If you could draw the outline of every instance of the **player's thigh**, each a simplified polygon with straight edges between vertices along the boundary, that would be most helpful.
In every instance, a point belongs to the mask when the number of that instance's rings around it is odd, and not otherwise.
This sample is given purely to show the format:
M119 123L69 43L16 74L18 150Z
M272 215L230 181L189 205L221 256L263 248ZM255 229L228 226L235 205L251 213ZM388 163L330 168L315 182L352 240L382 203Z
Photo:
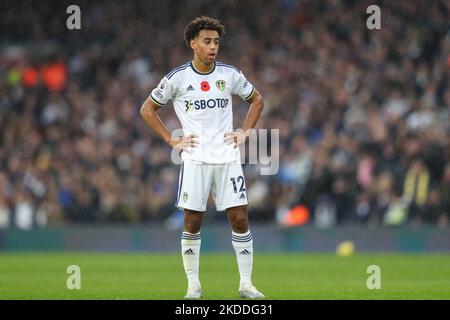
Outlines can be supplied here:
M243 206L248 204L245 180L241 164L237 162L235 163L228 163L216 168L215 176L215 192L216 196L215 198L216 206L218 211L223 211L231 207Z

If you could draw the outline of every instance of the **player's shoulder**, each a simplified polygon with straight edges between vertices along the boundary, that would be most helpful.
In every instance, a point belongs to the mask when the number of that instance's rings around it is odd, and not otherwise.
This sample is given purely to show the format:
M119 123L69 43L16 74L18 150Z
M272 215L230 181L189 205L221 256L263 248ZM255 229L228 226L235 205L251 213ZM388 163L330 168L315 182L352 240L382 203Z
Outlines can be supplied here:
M235 73L233 72L241 73L241 69L240 71L236 66L228 64L218 61L216 61L216 67L220 69L221 69L221 71L226 72Z
M174 77L183 73L183 71L187 70L190 66L190 61L184 64L174 68L168 73L164 76L166 79L170 80Z

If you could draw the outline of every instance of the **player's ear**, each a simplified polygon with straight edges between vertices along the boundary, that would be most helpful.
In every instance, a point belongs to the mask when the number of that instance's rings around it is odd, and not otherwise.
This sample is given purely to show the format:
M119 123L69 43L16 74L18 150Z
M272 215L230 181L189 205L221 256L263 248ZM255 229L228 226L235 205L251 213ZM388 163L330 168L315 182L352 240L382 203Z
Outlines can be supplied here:
M190 42L190 46L192 49L196 49L196 43L195 39L191 39Z

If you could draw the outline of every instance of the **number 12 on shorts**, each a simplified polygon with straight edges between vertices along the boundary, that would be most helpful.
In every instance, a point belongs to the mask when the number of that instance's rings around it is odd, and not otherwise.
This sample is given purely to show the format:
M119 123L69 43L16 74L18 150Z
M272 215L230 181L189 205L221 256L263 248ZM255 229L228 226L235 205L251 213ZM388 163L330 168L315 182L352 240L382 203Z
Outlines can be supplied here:
M242 176L238 176L240 177L234 178L229 179L232 181L234 190L234 193L236 193L238 192L237 188L237 183L238 183L240 183L240 185L239 192L243 192L246 191L244 184L244 177ZM236 180L237 182L236 184Z

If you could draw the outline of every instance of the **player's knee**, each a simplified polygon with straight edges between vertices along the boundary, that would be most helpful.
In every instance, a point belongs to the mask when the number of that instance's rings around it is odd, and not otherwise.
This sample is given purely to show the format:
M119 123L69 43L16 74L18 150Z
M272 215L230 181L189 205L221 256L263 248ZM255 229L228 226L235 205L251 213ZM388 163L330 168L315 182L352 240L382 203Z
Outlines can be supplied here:
M194 234L199 232L201 228L202 217L202 213L200 212L196 212L188 211L190 212L186 212L184 222L184 231L191 233L195 233Z
M233 230L236 232L243 233L248 231L248 218L246 214L241 214L237 216L236 216L233 222Z
M199 232L201 227L201 223L197 221L186 221L184 225L184 231L194 234Z

